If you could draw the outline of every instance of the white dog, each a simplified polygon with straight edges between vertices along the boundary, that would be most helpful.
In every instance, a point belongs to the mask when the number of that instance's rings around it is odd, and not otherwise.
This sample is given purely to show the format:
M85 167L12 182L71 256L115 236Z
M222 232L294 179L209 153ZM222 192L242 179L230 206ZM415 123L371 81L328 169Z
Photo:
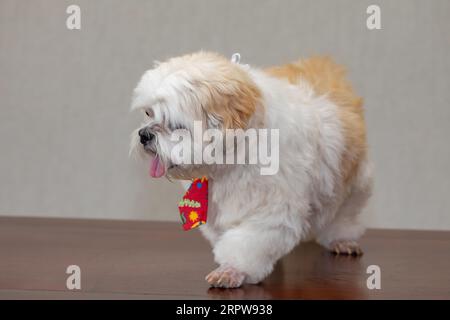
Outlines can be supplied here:
M215 53L201 52L171 59L146 72L135 89L132 109L144 110L145 122L132 135L132 149L150 157L150 174L154 177L166 176L177 179L189 179L204 176L209 177L209 203L208 222L199 228L212 245L215 259L220 266L205 277L211 286L234 288L246 283L259 283L271 272L276 261L293 249L299 242L314 239L326 248L338 254L358 255L362 253L357 242L364 230L357 218L371 194L372 177L367 154L365 126L361 99L356 96L346 78L344 70L327 58L317 57L263 70L241 65ZM234 128L248 129L253 128L279 129L279 171L273 175L260 175L260 165L175 164L171 157L174 142L171 135L174 130L182 128L191 131L194 121L202 121L204 128L215 128L219 130Z

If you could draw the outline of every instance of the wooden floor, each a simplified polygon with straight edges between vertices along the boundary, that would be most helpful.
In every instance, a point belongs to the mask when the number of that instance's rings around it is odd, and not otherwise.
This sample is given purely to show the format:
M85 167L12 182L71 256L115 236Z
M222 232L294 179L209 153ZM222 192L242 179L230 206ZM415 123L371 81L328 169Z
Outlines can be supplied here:
M272 275L259 285L247 285L239 289L230 290L209 288L203 277L216 266L209 246L197 230L184 232L178 223L147 222L13 218L0 218L0 299L36 298L49 299L100 299L168 299L172 298L211 299L388 299L402 298L450 299L450 232L401 231L369 230L361 241L365 254L361 258L336 256L311 243L301 245L278 263ZM66 287L66 268L70 265L81 266L81 291L69 291ZM369 265L378 265L381 269L381 290L369 290L366 285L367 276L366 270Z

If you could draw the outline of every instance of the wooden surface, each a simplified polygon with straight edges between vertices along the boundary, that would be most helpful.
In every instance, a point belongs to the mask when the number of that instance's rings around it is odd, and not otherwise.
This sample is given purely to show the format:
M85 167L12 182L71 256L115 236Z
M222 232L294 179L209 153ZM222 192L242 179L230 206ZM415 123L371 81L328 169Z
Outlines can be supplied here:
M361 258L336 256L311 243L301 245L278 263L272 275L259 285L248 285L235 290L210 289L204 280L204 276L215 267L210 247L197 231L183 232L180 224L159 222L8 218L0 218L0 299L34 298L51 299L55 298L72 299L86 298L91 299L107 298L112 299L167 299L171 298L214 299L378 299L386 298L415 299L450 299L450 232L369 230L361 241L365 254ZM66 289L66 267L73 264L81 266L82 290L74 292ZM378 265L381 269L381 290L369 290L366 285L367 276L366 271L368 265Z

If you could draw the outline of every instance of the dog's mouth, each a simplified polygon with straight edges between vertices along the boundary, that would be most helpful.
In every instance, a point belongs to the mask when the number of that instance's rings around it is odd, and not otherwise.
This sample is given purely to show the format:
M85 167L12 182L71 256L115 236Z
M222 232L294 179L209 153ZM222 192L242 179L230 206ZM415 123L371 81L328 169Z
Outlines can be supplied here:
M165 174L166 170L164 164L161 160L158 154L154 154L156 155L150 155L150 159L149 172L150 176L154 178L159 178L163 176Z

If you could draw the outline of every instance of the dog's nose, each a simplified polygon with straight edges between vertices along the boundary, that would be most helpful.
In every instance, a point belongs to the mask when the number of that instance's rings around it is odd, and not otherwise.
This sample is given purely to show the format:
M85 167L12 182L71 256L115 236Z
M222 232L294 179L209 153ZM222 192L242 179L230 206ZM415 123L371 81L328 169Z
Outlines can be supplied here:
M140 143L144 145L152 141L154 139L155 135L148 131L147 128L141 128L138 133L140 137Z

